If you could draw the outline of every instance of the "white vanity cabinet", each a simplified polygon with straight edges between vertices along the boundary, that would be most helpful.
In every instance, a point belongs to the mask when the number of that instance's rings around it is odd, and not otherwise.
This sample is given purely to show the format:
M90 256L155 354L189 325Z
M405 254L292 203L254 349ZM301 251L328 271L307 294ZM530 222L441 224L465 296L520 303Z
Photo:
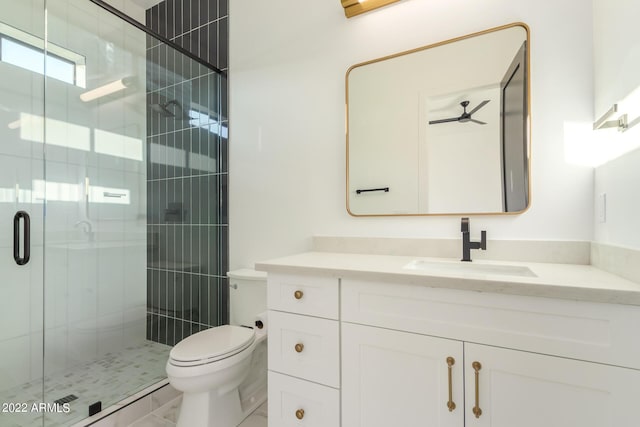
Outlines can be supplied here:
M342 425L351 427L424 426L455 427L470 426L515 427L575 427L636 426L638 418L634 400L640 391L640 371L594 363L469 343L374 327L344 323L342 328L343 340ZM450 380L448 362L453 362Z
M269 427L489 427L628 427L640 425L636 399L640 394L640 343L636 330L640 322L640 307L627 305L458 289L421 285L419 276L414 282L395 283L393 275L354 273L343 277L316 269L304 274L285 274L279 271L268 271L269 337Z
M302 275L287 275L269 274L267 295L269 339L268 346L268 407L270 427L340 427L340 347L338 314L339 310L339 280Z
M527 297L489 294L351 280L342 280L342 418L344 427L407 426L577 427L630 426L639 424L634 400L640 391L640 370L556 356L552 352L573 352L572 356L617 360L614 342L621 332L619 327L629 330L634 326L616 323L617 311L628 308ZM450 380L447 360L450 356L455 359ZM449 389L456 408L449 412ZM579 323L594 329L580 332ZM626 314L633 318L636 309ZM528 341L536 342L536 351Z

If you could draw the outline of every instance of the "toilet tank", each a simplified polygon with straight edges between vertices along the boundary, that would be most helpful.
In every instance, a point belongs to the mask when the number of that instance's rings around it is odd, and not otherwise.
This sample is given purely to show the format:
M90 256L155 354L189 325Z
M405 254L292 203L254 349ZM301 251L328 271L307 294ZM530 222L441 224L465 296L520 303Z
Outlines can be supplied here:
M240 269L228 272L230 288L230 324L235 325L254 326L256 316L266 311L267 296L266 289L266 272L262 272L251 269Z

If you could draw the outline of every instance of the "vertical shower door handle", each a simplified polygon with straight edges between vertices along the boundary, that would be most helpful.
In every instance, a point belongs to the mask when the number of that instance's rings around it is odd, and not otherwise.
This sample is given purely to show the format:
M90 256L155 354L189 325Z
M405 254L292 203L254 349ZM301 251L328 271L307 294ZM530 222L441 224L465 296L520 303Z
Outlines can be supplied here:
M28 263L30 258L30 217L28 213L24 211L19 211L14 215L13 226L13 235L14 239L13 244L13 251L14 259L18 265L24 265ZM24 224L23 231L23 239L24 245L22 258L20 255L20 219L22 219Z

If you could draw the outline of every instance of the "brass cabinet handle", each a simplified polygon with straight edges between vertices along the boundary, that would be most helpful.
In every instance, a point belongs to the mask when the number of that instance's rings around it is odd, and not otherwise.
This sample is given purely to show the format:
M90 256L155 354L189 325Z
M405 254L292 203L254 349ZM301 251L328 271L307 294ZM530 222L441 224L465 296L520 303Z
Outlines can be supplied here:
M477 361L472 362L472 366L475 372L475 405L472 411L476 418L478 418L482 415L482 411L479 405L479 372L483 366Z
M304 348L304 344L300 343L299 343L295 345L295 350L297 353L301 353L302 352Z
M302 409L297 409L295 413L297 419L302 420L304 417L305 411Z
M294 295L295 299L300 300L303 296L304 295L303 291L299 290L296 290L294 293Z
M449 391L447 406L449 410L449 412L451 412L456 409L456 405L453 400L452 393L452 367L455 363L455 359L452 357L447 357L446 361L448 368L448 393Z

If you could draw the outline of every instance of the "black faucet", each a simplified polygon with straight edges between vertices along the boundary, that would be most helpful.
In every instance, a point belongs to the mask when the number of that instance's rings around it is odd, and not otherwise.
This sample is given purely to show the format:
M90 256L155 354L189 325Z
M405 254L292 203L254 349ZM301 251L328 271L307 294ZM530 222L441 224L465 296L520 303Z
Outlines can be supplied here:
M471 262L471 249L477 249L486 250L486 231L484 230L481 231L481 242L472 242L470 239L469 222L469 218L461 218L461 228L463 244L463 256L461 260L467 262Z

